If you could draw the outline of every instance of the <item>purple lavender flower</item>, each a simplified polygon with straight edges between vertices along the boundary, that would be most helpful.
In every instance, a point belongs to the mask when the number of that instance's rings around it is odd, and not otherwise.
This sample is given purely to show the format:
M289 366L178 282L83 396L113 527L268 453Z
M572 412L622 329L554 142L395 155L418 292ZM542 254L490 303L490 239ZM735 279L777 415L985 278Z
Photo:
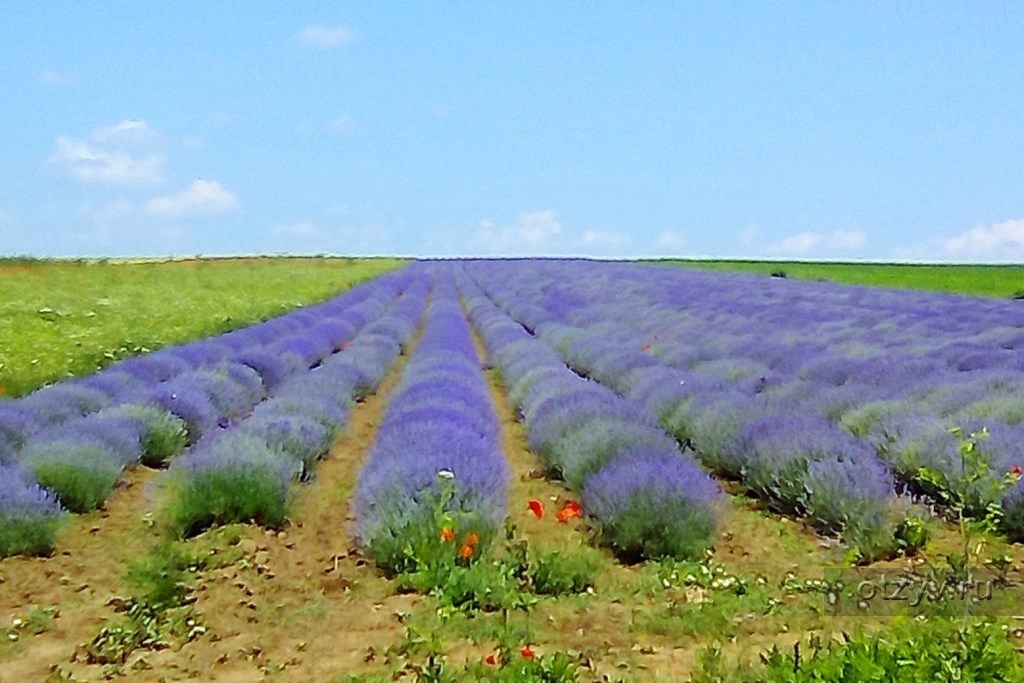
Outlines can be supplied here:
M331 351L332 347L324 343L319 343L302 332L281 340L271 346L270 350L276 355L285 354L292 354L302 359L305 368L309 368L319 363L321 359Z
M110 408L79 419L69 421L57 426L48 428L34 435L32 441L33 450L42 448L45 443L58 442L92 443L108 449L122 468L140 460L142 449L143 425L136 419L128 415L112 413Z
M121 459L110 447L97 443L94 439L70 436L59 440L32 442L25 446L20 455L20 465L35 478L38 483L55 493L63 506L73 512L88 512L101 506L113 489L122 471Z
M126 373L144 383L149 384L166 381L180 374L190 371L194 368L182 358L170 353L166 350L161 350L143 356L128 358L110 366L107 371L116 371Z
M855 458L869 461L876 456L866 445L838 429L825 419L798 413L768 415L752 421L739 430L736 436L724 449L723 459L728 460L755 494L767 500L772 507L781 511L801 513L806 509L805 475L811 463L831 457L840 459Z
M191 444L198 441L206 431L215 427L221 418L221 414L202 385L194 382L188 375L183 375L173 380L156 385L137 398L135 402L155 405L182 419L186 424Z
M234 430L223 434L175 461L174 467L176 496L169 511L170 523L180 536L187 537L213 525L250 521L269 527L279 527L286 519L289 483L301 474L302 464L256 436Z
M712 544L724 501L719 487L694 463L675 452L652 447L638 447L624 450L604 467L587 478L583 486L582 504L586 513L599 521L602 537L619 555L631 560L662 557L697 558Z
M866 451L854 451L849 453L838 452L810 463L803 479L808 514L815 526L826 533L845 533L849 537L865 538L881 536L888 525L888 507L896 494L891 474L878 458Z
M78 384L87 388L100 391L106 395L112 404L118 403L141 388L141 381L127 373L114 370L105 370L78 380Z
M254 349L242 352L234 356L233 361L250 367L259 374L267 391L272 391L283 382L301 372L307 368L302 359L294 354L286 353L280 354L267 350Z
M46 386L19 400L22 406L47 423L53 425L73 418L80 417L99 410L110 404L110 398L101 391L69 382Z
M42 419L20 402L5 400L0 402L0 465L14 460L16 451L21 449L28 437L33 433L42 429L45 423Z
M55 496L36 484L18 464L0 464L0 558L21 554L32 555L50 554L54 546L56 527L64 515Z
M332 440L332 431L312 417L285 414L275 415L269 412L254 416L237 430L262 440L269 446L302 463L303 467L302 478L308 478L311 474L315 463L330 447Z

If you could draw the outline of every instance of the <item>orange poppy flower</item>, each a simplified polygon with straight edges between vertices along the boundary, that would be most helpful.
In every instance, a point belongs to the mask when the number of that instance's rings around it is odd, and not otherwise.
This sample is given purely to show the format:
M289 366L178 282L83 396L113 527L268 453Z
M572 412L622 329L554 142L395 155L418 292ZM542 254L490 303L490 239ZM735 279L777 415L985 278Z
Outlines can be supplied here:
M451 528L446 527L441 530L440 538L444 542L449 542L455 539L455 534Z
M478 544L479 540L478 535L472 532L468 534L466 539L465 544L469 546L474 547Z
M540 500L534 499L530 499L527 506L537 519L542 519L544 512L543 505Z
M521 656L525 659L533 659L535 656L535 652L528 643L520 651Z
M465 559L471 558L474 553L474 550L473 546L469 545L463 545L460 549L460 556Z
M486 656L485 660L486 664L493 666L497 664L495 653L491 653Z
M566 523L569 519L576 518L580 518L582 515L582 511L580 505L574 501L567 501L561 510L557 514L557 518L559 522Z

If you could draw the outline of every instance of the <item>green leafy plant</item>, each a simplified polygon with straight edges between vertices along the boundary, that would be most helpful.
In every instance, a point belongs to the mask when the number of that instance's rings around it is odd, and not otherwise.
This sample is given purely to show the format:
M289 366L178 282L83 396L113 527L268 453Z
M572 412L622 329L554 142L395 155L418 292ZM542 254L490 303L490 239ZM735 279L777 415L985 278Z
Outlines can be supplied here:
M575 552L560 550L535 552L528 572L529 584L533 592L540 595L561 595L582 593L594 587L598 567L596 559L592 554L581 550Z
M187 598L193 574L203 567L203 563L187 553L178 545L168 541L161 541L146 557L128 566L127 581L134 589L131 598L116 601L116 607L122 615L105 626L84 648L87 663L109 666L111 673L117 673L132 652L138 649L160 649L169 645L171 639L187 642L194 640L207 631L194 615Z

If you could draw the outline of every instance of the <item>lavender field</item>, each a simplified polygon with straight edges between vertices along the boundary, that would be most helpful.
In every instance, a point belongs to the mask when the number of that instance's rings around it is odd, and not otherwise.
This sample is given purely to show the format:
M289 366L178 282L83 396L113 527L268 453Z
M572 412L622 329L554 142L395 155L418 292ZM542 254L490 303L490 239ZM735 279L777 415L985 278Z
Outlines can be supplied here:
M0 601L11 624L0 660L0 682L39 671L33 641L63 653L45 664L83 681L129 671L133 677L261 675L284 680L638 680L899 680L901 648L921 637L944 646L916 650L915 672L955 659L963 680L1022 680L1019 625L1005 609L986 622L949 621L941 603L911 632L826 608L844 589L823 579L828 570L879 570L961 581L994 576L1013 605L1024 551L1024 307L1010 300L610 262L462 260L411 263L320 303L254 325L116 362L99 371L0 402L0 558ZM847 678L863 664L860 637L891 644L892 665L873 678ZM100 578L86 559L119 541L118 522L135 557ZM803 679L775 677L800 665L794 641L846 632L845 647L815 646ZM323 634L327 618L339 618L347 659ZM746 641L775 652L758 665ZM90 618L60 629L75 608Z

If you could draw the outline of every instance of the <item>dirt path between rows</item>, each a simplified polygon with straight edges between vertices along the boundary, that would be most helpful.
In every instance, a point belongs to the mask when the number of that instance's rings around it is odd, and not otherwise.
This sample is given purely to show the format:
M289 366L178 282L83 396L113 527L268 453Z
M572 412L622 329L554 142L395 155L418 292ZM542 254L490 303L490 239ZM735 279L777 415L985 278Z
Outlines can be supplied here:
M142 466L126 472L123 480L101 511L72 517L58 536L54 555L46 558L10 557L0 563L0 633L11 628L17 619L31 619L34 611L53 610L53 617L45 621L45 631L35 636L24 630L16 631L17 641L8 636L0 647L0 683L17 683L46 680L50 665L69 659L78 643L91 638L103 624L110 611L105 605L109 599L123 593L123 577L127 564L149 552L153 539L145 512L151 509L152 483L160 472Z
M416 596L394 594L391 584L379 577L355 549L348 533L350 523L349 501L366 453L373 440L391 394L400 379L404 358L372 395L353 408L346 431L316 468L316 479L300 488L289 525L278 533L246 525L237 546L243 553L240 559L219 570L203 573L196 583L196 611L209 634L175 652L145 653L144 658L153 671L131 679L160 681L189 678L207 681L323 681L340 674L379 669L382 653L396 640L401 628L395 614L408 611L421 600Z
M232 559L219 568L200 572L193 588L194 612L207 634L177 649L136 650L123 667L131 681L203 680L208 681L320 681L340 674L380 668L380 656L401 630L395 614L408 611L421 600L418 596L394 595L390 583L378 577L352 546L348 502L364 458L404 364L403 357L375 393L353 407L345 433L318 465L314 481L298 487L290 522L279 533L244 524L213 530L189 542L190 547ZM15 618L25 618L34 606L59 608L57 615L42 634L23 634L17 643L0 644L0 683L53 680L104 681L104 667L73 660L77 646L91 639L116 613L105 604L112 597L126 594L125 571L129 563L146 555L157 540L146 519L154 501L149 485L157 472L138 467L127 474L124 487L109 500L105 511L75 518L59 537L57 553L51 558L7 558L0 566L0 626L6 628Z

